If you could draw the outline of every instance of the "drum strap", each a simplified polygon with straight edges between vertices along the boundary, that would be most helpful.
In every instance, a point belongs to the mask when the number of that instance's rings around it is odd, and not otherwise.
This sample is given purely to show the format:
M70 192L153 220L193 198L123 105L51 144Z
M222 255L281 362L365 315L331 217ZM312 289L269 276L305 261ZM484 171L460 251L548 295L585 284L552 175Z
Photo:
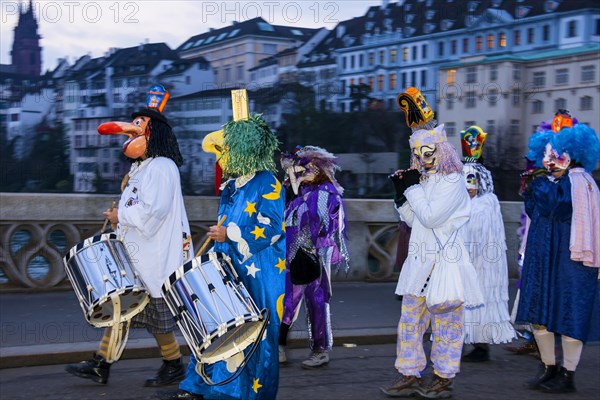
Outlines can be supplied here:
M107 352L107 362L111 363L117 361L121 356L127 343L131 321L127 321L121 322L121 308L119 296L112 296L111 300L113 304L114 316L113 316L115 323L111 328L111 330Z

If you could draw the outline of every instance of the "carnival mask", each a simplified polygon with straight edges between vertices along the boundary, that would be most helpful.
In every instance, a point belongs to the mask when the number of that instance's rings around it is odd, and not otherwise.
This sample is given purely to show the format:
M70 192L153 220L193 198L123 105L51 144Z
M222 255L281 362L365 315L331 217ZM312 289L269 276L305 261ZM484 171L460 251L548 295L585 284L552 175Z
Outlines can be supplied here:
M306 166L296 165L289 166L286 171L290 181L290 184L294 193L294 194L298 195L299 191L299 187L305 182L308 183L313 181L317 176L319 172L318 168L312 164L308 163Z
M561 176L569 167L571 163L571 158L568 153L564 152L559 155L557 151L554 149L550 143L547 143L545 149L544 153L544 157L542 161L543 166L556 177Z
M150 117L146 116L139 116L130 123L113 121L101 124L97 129L99 134L104 135L113 135L118 134L127 136L130 138L122 145L122 151L128 158L135 159L142 157L146 154L147 144L150 134Z
M475 197L477 195L479 188L479 176L476 170L472 166L468 165L463 165L463 172L465 177L465 181L467 189L471 198Z
M413 155L420 164L422 172L429 173L435 173L438 163L436 144L428 144L413 149Z
M217 163L223 171L226 171L226 167L228 158L227 152L225 151L224 138L224 130L220 130L207 134L202 142L202 149L206 152L215 154Z

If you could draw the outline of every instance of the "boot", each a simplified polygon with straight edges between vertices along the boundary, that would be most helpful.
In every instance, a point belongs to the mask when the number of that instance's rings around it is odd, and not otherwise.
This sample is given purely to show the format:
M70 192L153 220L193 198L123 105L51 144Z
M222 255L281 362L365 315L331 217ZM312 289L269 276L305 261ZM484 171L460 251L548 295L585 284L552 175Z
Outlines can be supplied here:
M448 398L452 397L453 385L453 379L443 378L435 374L434 374L432 379L428 383L424 384L417 388L417 391L420 397L431 399Z
M574 371L569 371L562 367L560 369L553 378L540 385L543 392L552 393L564 393L575 392L576 390L574 383Z
M467 362L482 362L489 361L489 346L486 344L475 344L473 350L469 353L462 357L462 361Z
M179 359L173 360L163 360L163 364L158 371L155 377L147 379L144 386L149 387L155 387L171 385L180 381L184 378L185 374L185 367L182 361L181 356Z
M77 364L72 364L65 367L66 371L76 376L87 379L90 379L98 383L106 384L108 380L111 363L106 362L104 358L94 353L91 359L87 361L83 361Z
M547 365L541 364L538 372L534 378L526 382L525 386L529 389L537 390L540 389L541 385L546 382L553 378L557 373L558 369L556 365Z
M380 387L380 389L383 393L389 397L412 397L417 394L421 384L421 379L415 376L401 375L395 382L389 386L385 387Z

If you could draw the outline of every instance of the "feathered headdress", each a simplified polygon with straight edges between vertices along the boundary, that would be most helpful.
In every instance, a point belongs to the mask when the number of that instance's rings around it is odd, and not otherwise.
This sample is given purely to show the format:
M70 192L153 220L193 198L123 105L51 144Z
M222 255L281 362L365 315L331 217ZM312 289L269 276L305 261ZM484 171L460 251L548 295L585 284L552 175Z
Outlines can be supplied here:
M290 167L295 166L304 166L311 164L318 169L320 173L324 174L334 186L340 195L342 195L344 190L342 186L338 182L335 177L336 171L340 171L341 167L336 163L337 157L321 147L308 145L310 146L298 147L294 153L286 153L281 156L281 164L284 170L286 170Z

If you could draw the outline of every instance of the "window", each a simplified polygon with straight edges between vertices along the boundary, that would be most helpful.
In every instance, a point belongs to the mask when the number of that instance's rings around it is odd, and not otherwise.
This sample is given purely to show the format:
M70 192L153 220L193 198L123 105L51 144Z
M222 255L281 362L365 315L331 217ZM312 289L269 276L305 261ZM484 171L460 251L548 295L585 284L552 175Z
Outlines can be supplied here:
M455 82L455 80L456 70L452 69L447 71L447 80L446 78L447 84L454 84Z
M417 54L417 46L412 46L412 60L417 60L418 55Z
M402 82L402 86L401 89L403 89L407 88L407 73L405 72L404 71L401 75Z
M464 38L462 44L462 52L464 53L468 53L469 51L469 40L468 38Z
M563 85L568 83L568 69L564 68L560 68L562 69L557 69L555 75L555 84L558 85Z
M479 52L480 51L482 50L482 37L477 35L476 40L475 50Z
M375 89L374 88L374 78L373 76L369 76L368 79L368 84L371 90Z
M355 84L355 79L353 78L349 80L349 84L350 86L354 86Z
M566 99L563 98L559 98L555 100L554 104L554 108L555 110L562 109L567 109L567 103Z
M225 70L225 81L227 82L231 81L231 69L230 67L226 67Z
M468 128L475 125L476 124L475 121L470 120L468 121L464 121L464 127Z
M573 21L569 21L567 25L567 38L572 38L577 36L577 21L571 20Z
M17 113L13 113L12 115L11 113L10 120L11 122L15 122L19 121L19 114ZM77 124L77 122L81 122L80 121L76 121L76 126Z
M263 43L263 52L267 54L275 54L277 51L277 46L274 44L269 44L265 43L264 45Z
M417 76L416 71L412 71L411 74L411 85L414 86L418 86L417 80Z
M498 66L495 64L490 66L490 81L495 82L493 81L497 81L498 77Z
M512 105L515 106L519 106L520 104L520 100L521 94L519 89L514 89L512 95Z
M448 137L456 136L456 123L454 122L447 122L444 126Z
M355 57L353 54L350 58L350 68L353 69L355 68Z
M521 44L521 32L520 30L517 30L513 31L513 36L514 45L517 46Z
M503 48L506 47L506 34L503 32L498 35L498 40L499 46Z
M513 80L518 81L522 80L521 79L521 70L520 66L516 65L513 68Z
M510 135L518 135L520 130L520 120L514 120L514 119L510 121L509 131Z
M486 93L489 104L491 107L495 107L498 101L499 97L498 89L496 88L491 88L491 89L486 92L488 93Z
M378 75L378 89L379 91L383 91L384 89L384 79L385 79L384 75Z
M580 110L591 110L593 105L593 98L590 96L584 96L580 98Z
M421 78L420 85L423 89L424 88L427 86L427 72L426 70L422 70L421 73Z
M409 51L407 47L404 47L403 50L403 61L408 61L409 55Z
M395 49L390 49L389 56L389 60L391 64L395 64L397 61L397 50Z
M534 28L528 28L527 31L527 42L528 44L532 44L534 42L535 36L535 32Z
M359 63L358 67L361 68L363 67L364 63L364 56L365 55L361 54L359 56Z
M536 100L532 102L532 113L535 114L540 114L544 112L543 107L543 102L540 100Z
M457 40L452 40L450 44L451 44L451 48L450 51L452 55L455 55L457 52Z
M544 25L542 29L542 38L544 42L546 42L550 40L550 25Z
M447 108L448 110L452 110L455 102L456 101L454 93L448 93L447 96ZM447 126L446 124L446 128L447 130Z
M466 73L466 83L476 83L477 81L477 68L475 67L468 67Z
M347 57L342 57L342 67L344 70L347 69Z
M475 91L468 91L470 92L466 92L466 102L465 107L468 108L475 108L476 104L476 95Z
M397 76L395 73L391 73L389 76L389 90L394 90L396 89L397 81Z
M486 125L486 131L488 134L492 134L496 133L495 130L495 120L487 120Z
M438 56L443 57L444 55L444 42L438 42Z
M383 65L385 61L385 52L384 50L380 50L379 53L379 64Z
M428 48L427 44L423 44L421 49L422 51L422 59L427 59Z
M534 72L533 75L533 86L537 88L540 88L545 87L546 74L543 70L538 72Z
M489 49L493 49L494 47L494 35L490 34L487 37L487 48Z
M237 80L239 81L243 81L244 79L244 66L242 65L238 65L236 69L238 70L236 72L237 76Z
M594 81L595 75L595 65L587 65L581 67L581 81L584 82L590 82Z
M370 66L374 65L374 54L375 53L371 52L369 53L368 54L368 65Z

